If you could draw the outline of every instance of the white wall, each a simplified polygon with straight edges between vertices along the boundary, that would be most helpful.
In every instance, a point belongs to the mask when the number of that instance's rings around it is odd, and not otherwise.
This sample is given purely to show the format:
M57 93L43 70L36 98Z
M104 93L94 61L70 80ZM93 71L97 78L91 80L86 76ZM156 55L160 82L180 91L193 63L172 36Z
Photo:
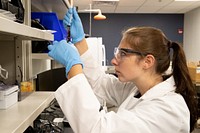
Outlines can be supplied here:
M184 41L183 47L186 54L187 61L200 61L200 7L199 7L185 14L184 19Z

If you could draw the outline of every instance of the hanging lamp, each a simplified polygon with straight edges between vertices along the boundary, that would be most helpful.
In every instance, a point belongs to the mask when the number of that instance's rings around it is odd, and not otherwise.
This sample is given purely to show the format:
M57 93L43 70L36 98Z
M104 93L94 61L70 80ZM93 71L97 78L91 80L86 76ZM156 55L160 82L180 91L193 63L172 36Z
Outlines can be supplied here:
M84 9L86 10L81 10L78 12L90 12L90 13L94 12L98 12L98 14L94 16L94 19L97 20L105 20L106 18L106 16L102 14L100 9Z

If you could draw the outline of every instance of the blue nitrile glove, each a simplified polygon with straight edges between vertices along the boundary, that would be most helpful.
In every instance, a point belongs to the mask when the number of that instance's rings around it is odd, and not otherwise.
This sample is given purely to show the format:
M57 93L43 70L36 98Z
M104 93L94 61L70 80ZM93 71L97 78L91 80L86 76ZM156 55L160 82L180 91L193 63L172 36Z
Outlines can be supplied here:
M76 8L69 8L63 20L64 27L67 29L67 26L70 26L70 30L72 41L73 45L74 44L82 40L85 36L84 30L82 24L81 20L76 10ZM70 17L72 14L72 18L70 22Z
M65 42L67 41L65 40L63 40L59 42L54 40L53 45L48 45L48 49L49 49L48 55L60 63L65 66L66 70L66 75L67 77L68 73L73 65L80 64L83 66L83 64L80 58L80 56L77 49L76 48L73 44Z

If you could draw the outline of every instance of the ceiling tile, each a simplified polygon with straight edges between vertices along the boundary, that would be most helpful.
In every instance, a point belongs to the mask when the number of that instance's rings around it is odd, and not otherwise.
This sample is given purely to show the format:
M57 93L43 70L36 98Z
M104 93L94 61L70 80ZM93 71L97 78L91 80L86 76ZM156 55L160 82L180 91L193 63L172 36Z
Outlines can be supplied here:
M137 11L138 7L139 6L119 6L121 7L118 6L115 11L115 13L135 13Z
M136 12L137 13L156 13L157 11L158 10L162 7L159 6L143 6L139 8Z
M105 13L185 13L200 6L200 2L198 1L180 2L172 0L120 0L117 6L113 6L95 5L91 5L92 8L96 8L101 9L102 12ZM56 12L62 16L64 11L64 14L68 8L64 6L63 0L53 0L32 0L32 10L52 12ZM90 4L92 4L92 0L74 0L74 6L78 6L78 9L81 10L88 9L90 8Z
M175 0L146 0L146 2L142 5L145 6L166 6L174 1Z
M120 0L118 4L120 6L140 6L147 0Z

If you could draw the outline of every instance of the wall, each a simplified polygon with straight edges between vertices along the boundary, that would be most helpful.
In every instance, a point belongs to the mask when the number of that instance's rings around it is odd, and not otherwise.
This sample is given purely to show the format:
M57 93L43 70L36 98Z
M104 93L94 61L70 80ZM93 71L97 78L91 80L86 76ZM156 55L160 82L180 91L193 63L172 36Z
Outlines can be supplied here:
M198 8L193 10L185 14L184 23L184 43L183 47L185 51L187 60L190 61L200 61L200 30L200 7Z
M15 65L16 67L15 58L15 49L14 40L2 40L1 36L0 39L1 37L0 42L0 63L1 67L7 70L8 72L8 79L6 79L4 80L0 75L0 81L4 81L3 82L7 84L12 83L12 84L15 83L15 78L16 80L15 73ZM1 85L1 82L0 83Z
M110 65L110 62L113 57L113 53L114 47L118 46L119 43L121 39L121 31L129 27L136 26L151 26L159 28L164 31L164 32L169 39L174 41L183 42L183 34L178 34L178 28L183 29L184 14L105 14L107 18L106 20L101 21L97 21L93 19L92 20L92 36L95 37L103 37L103 44L105 44L106 50L107 65ZM80 14L79 14L81 18L85 32L85 33L89 33L89 13L82 13Z

